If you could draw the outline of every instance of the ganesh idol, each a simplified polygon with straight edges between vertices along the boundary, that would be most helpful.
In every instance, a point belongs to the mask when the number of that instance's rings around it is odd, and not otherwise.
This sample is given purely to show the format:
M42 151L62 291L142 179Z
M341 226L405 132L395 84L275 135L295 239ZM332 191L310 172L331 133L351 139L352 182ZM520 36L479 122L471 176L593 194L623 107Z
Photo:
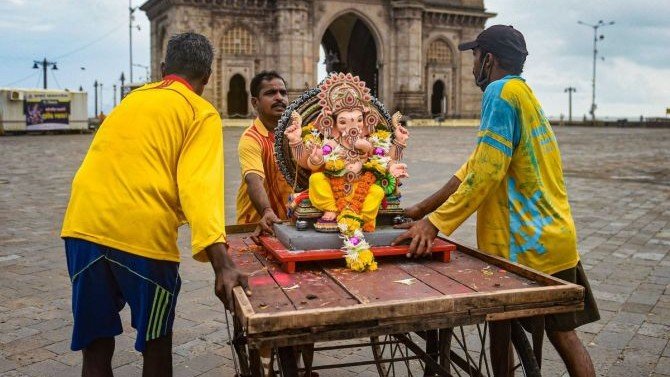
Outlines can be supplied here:
M289 124L284 131L293 158L297 165L310 172L308 191L311 205L323 213L314 225L317 231L339 231L344 239L344 249L357 255L355 262L362 260L363 266L349 266L362 271L374 261L366 264L367 254L353 251L370 251L362 232L371 232L375 230L377 215L382 202L397 186L398 179L408 177L406 165L399 162L410 134L400 123L401 113L392 115L390 124L386 126L378 111L372 111L370 91L359 78L350 74L331 74L320 86L318 95L320 112L314 121L303 127L303 117L297 112L292 112ZM389 181L393 182L390 188Z

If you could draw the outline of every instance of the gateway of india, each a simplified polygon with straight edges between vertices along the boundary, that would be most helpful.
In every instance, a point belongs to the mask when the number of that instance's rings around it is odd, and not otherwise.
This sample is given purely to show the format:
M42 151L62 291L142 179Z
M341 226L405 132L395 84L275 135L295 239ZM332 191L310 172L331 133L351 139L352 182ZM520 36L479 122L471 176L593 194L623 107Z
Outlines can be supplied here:
M140 7L147 14L151 24L151 67L155 79L159 79L160 66L169 38L176 33L193 31L206 35L214 45L216 52L212 77L204 95L220 112L223 117L246 117L251 115L249 83L254 75L263 70L277 70L286 79L290 100L317 84L319 65L325 63L325 71L350 72L361 77L390 112L397 110L414 117L442 116L470 118L477 117L480 111L481 91L473 83L471 53L458 53L457 46L461 41L472 40L483 30L486 20L496 14L486 12L482 0L194 0L149 0Z

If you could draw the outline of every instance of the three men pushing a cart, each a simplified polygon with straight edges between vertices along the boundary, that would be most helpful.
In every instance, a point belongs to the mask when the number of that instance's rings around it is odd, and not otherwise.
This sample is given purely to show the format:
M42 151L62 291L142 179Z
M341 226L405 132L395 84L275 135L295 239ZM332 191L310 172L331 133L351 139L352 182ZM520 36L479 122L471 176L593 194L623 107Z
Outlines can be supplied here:
M191 251L196 260L211 263L215 276L215 293L228 309L232 308L232 288L238 285L248 289L246 276L237 269L227 253L224 214L223 139L219 114L201 95L210 78L213 50L209 41L202 35L186 33L171 37L162 69L163 80L134 90L113 110L99 129L73 181L71 195L62 230L71 282L74 323L71 348L83 352L82 376L111 376L115 336L123 333L119 312L127 302L131 309L132 325L137 331L135 348L144 355L144 376L168 376L172 374L172 327L180 285L177 228L187 222L191 228ZM459 45L459 50L473 50L475 83L483 90L482 117L476 147L469 159L440 190L405 211L405 215L417 221L404 225L409 229L394 242L410 241L410 256L419 257L427 254L439 231L448 235L477 210L477 236L480 249L585 287L585 309L578 312L546 317L547 334L572 376L595 376L591 359L573 329L600 318L579 258L575 228L570 211L556 139L537 99L520 75L528 52L522 34L510 26L495 25L482 32L475 41ZM257 221L265 232L287 215L282 210L291 188L278 173L271 146L275 124L289 103L284 80L275 72L264 72L252 80L252 103L259 116L240 139L239 155L243 174L243 186L238 194L238 221ZM505 324L491 324L491 336L499 347L509 347L505 335ZM506 357L491 360L499 375L509 374L509 363Z

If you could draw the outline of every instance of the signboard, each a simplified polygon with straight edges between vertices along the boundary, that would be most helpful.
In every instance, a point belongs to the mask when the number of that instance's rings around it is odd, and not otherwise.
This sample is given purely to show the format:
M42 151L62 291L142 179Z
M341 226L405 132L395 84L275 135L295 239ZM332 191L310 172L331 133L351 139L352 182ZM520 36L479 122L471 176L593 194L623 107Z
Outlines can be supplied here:
M26 92L24 102L24 112L26 119L26 130L46 130L69 129L69 123L71 98L69 93L33 92Z

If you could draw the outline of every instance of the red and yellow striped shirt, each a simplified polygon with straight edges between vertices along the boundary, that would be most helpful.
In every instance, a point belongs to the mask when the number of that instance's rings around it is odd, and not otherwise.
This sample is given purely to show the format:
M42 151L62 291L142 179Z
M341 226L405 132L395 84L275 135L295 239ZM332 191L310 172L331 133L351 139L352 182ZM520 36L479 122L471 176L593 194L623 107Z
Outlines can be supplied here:
M256 118L251 126L247 128L241 137L238 147L238 152L242 178L236 201L237 209L237 224L258 222L261 216L256 210L247 192L246 176L251 173L261 176L264 180L264 187L269 199L270 205L277 216L281 219L287 219L287 210L288 197L292 191L292 187L287 182L277 166L274 154L274 132L268 131L260 120Z

